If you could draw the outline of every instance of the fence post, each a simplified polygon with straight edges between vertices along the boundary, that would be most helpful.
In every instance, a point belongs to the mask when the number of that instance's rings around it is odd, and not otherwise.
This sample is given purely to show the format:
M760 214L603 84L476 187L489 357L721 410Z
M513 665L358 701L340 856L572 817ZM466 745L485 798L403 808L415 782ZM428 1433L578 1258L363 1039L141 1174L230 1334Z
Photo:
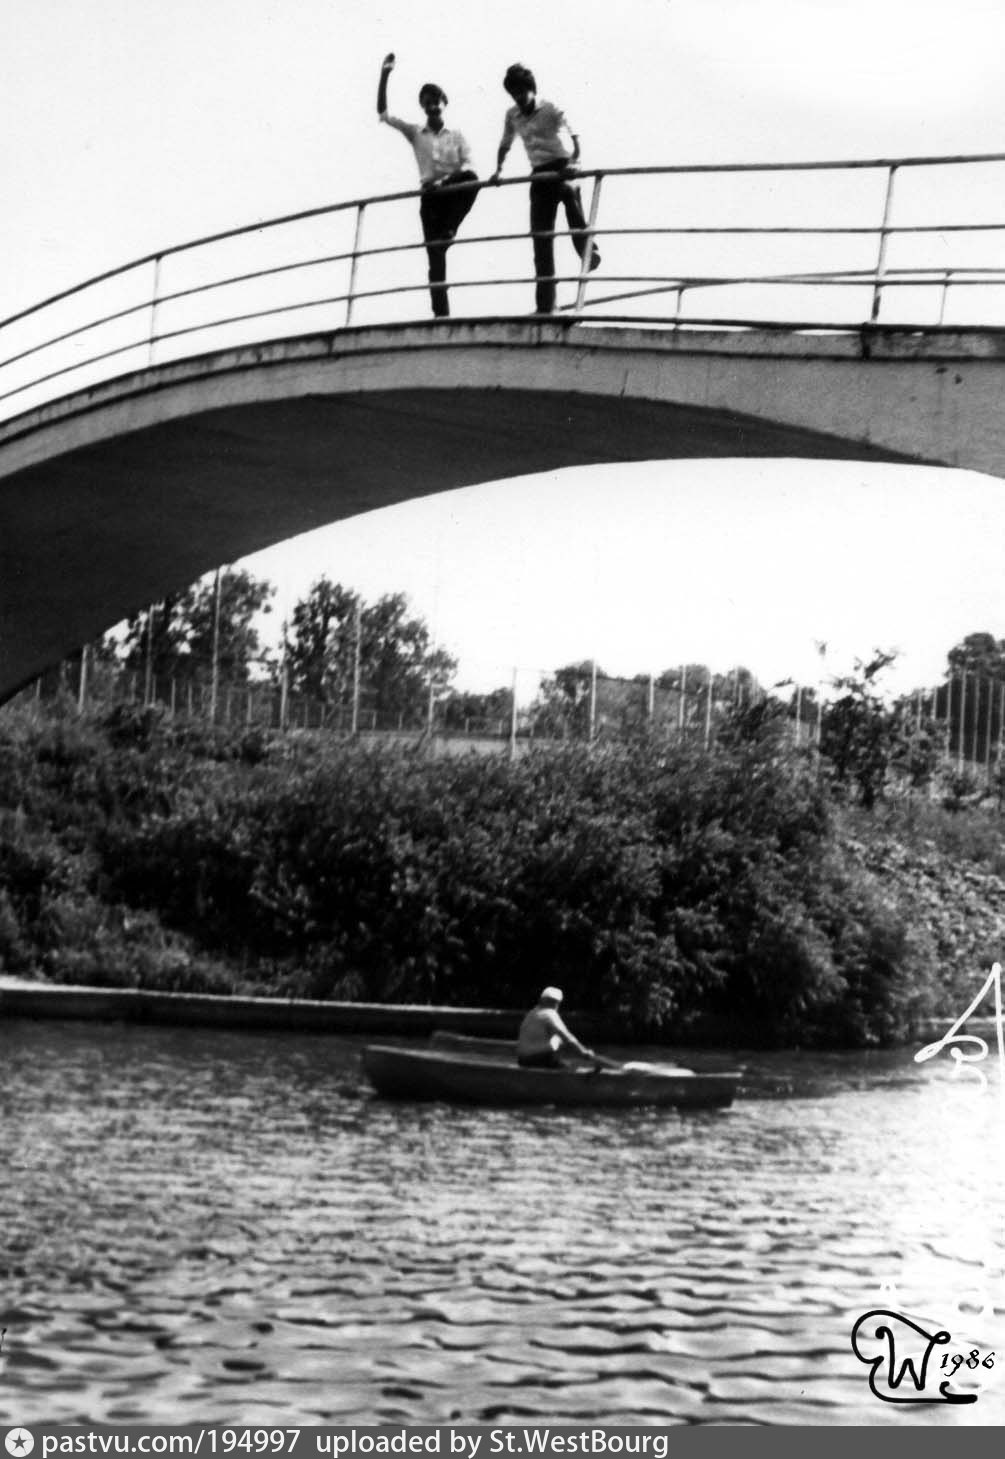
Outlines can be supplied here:
M361 202L357 208L353 246L351 257L349 285L346 306L345 326L348 327L351 323L355 300L356 283L365 204Z
M516 756L517 742L517 670L515 666L512 673L512 690L510 724L509 751L509 760L514 760Z
M876 323L880 314L881 297L886 264L887 244L890 231L889 222L891 214L895 179L897 170L897 164L890 164L888 171L883 216L880 232L871 315L871 322Z
M288 621L284 619L282 631L282 654L280 670L280 698L278 714L279 718L278 728L283 733L288 727L289 695L288 649Z
M154 609L154 605L148 605L148 616L146 640L143 703L145 708L151 703L152 695L151 691L152 677L152 644Z
M355 607L355 635L353 669L353 681L351 723L351 732L353 737L357 737L359 724L360 691L361 649L361 598L357 595Z
M711 723L711 712L713 688L713 675L710 669L707 683L705 725L704 730L704 747L707 752L710 745Z
M214 581L214 603L212 645L210 714L210 722L215 725L217 717L217 708L219 684L219 643L221 592L220 569L217 568Z
M589 704L588 733L588 741L591 745L594 739L596 726L597 662L594 658L591 662L591 674Z
M86 644L82 646L78 688L78 712L83 712L86 704L88 681L90 646Z
M681 666L679 689L678 724L678 729L681 736L683 736L685 726L686 710L686 665Z

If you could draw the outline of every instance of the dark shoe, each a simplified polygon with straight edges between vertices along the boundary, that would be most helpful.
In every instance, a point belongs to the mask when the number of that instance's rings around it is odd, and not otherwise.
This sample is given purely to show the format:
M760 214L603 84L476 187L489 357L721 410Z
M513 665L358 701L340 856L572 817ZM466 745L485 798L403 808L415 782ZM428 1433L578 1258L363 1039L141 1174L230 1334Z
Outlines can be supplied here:
M598 269L601 264L601 255L595 248L591 255L589 266L589 271L592 272Z

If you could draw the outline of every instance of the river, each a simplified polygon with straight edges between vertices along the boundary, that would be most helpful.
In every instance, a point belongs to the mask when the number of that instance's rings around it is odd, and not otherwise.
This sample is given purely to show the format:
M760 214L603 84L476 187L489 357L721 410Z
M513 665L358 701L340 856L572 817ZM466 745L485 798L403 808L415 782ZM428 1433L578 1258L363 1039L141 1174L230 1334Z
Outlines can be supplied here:
M1000 1424L1005 1422L1001 1121L996 1069L985 1092L962 1089L945 1054L920 1066L910 1052L843 1055L748 1054L742 1096L726 1113L489 1110L380 1101L366 1089L357 1039L9 1019L0 1026L0 1158L3 1170L0 1423L511 1423ZM877 1399L849 1340L857 1317L883 1307L952 1332L946 1353L979 1354L980 1367L960 1366L950 1389L980 1392L974 1404L904 1405Z

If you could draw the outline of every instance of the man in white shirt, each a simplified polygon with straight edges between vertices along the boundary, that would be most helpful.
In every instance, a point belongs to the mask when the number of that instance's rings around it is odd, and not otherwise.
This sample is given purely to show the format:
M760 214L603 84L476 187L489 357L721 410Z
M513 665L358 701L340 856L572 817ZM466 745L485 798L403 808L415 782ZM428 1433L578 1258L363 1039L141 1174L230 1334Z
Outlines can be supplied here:
M561 1055L563 1048L569 1047L586 1059L595 1059L593 1052L580 1043L565 1025L557 1010L563 998L562 990L549 986L542 991L537 1004L524 1018L519 1031L517 1045L517 1063L523 1067L560 1068L563 1062Z
M422 194L420 216L429 264L428 273L433 314L437 317L448 317L450 312L446 278L446 254L460 224L470 210L477 194L477 175L471 168L471 149L462 133L446 127L442 116L448 97L436 83L426 83L420 90L419 103L426 115L426 126L404 121L387 113L388 78L395 65L395 56L391 52L382 62L377 99L377 108L380 120L402 133L411 144L418 164Z
M552 313L555 302L554 230L559 202L564 208L571 238L578 254L591 272L600 265L600 254L588 232L579 187L573 182L580 153L579 137L572 133L563 111L552 103L536 98L536 80L530 70L517 63L508 68L502 85L516 103L506 113L493 182L498 182L502 165L517 134L524 143L532 173L530 192L530 229L533 240L536 284L536 313Z

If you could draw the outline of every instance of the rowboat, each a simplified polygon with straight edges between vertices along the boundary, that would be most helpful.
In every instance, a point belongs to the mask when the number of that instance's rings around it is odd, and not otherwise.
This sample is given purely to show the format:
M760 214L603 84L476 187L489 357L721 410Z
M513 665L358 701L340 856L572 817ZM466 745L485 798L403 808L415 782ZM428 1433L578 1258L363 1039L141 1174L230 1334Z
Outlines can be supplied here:
M547 1104L626 1107L648 1105L698 1109L723 1108L732 1103L740 1077L739 1071L700 1073L671 1066L631 1062L598 1069L593 1063L570 1064L558 1069L520 1067L515 1061L515 1044L506 1041L465 1039L434 1035L434 1046L419 1050L376 1044L364 1048L363 1069L379 1095L420 1100L442 1100L486 1105Z

